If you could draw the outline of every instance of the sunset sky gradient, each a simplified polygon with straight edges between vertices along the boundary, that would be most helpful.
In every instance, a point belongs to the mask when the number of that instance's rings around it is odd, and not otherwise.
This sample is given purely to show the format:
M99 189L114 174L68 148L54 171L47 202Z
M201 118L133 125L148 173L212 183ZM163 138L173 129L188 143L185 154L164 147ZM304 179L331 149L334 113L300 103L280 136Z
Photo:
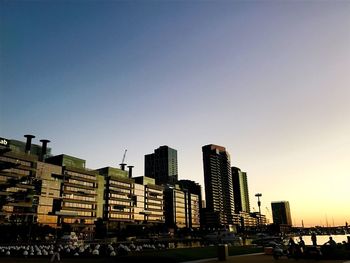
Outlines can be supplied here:
M326 225L344 225L346 221L350 223L350 29L350 1L78 1L15 1L0 1L0 137L23 140L23 135L29 133L36 135L35 143L44 138L52 141L49 145L55 154L63 153L86 159L88 168L118 166L127 148L126 163L135 166L135 175L144 175L144 156L164 144L178 150L179 178L197 181L204 187L201 146L212 143L224 146L231 155L231 164L247 172L252 210L258 211L255 193L262 193L262 212L270 217L271 201L289 200L294 225Z

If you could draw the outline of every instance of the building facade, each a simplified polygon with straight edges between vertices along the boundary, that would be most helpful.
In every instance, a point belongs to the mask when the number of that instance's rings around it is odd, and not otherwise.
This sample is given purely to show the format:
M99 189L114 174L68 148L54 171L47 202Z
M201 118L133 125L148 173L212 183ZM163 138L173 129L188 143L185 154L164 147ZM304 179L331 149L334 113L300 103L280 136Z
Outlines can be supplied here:
M144 204L139 204L142 206L141 210L139 214L143 215L143 222L150 224L165 224L164 205L164 187L155 184L155 179L144 176L139 177L135 177L135 186L138 187L140 195L143 191Z
M200 213L202 209L202 190L201 186L197 183L193 181L189 180L179 180L177 184L179 185L180 189L187 192L188 194L189 217L189 227L192 228L199 228L200 226L201 217Z
M192 229L197 229L201 227L200 220L201 216L200 215L201 207L200 196L195 194L189 193L188 194L188 200L189 208L188 206L189 216L189 225L188 227Z
M189 216L187 200L188 200L188 193L183 191L179 189L175 189L174 187L168 187L165 191L165 214L166 224L168 228L175 228L179 229L188 227L189 223Z
M98 174L96 171L85 169L85 160L63 154L55 156L46 159L46 163L62 167L62 174L50 174L53 178L52 183L54 184L57 179L60 183L60 197L55 199L54 202L52 214L57 215L57 222L58 226L62 226L64 224L69 224L73 230L81 232L88 236L92 236L94 229L94 223L97 217L98 191Z
M145 155L145 176L147 177L154 178L157 185L168 184L174 185L178 179L178 170L177 155L177 151L167 146L161 146L153 151L155 153Z
M153 178L139 177L130 178L130 174L127 172L121 169L110 167L106 167L95 170L101 175L100 184L102 187L98 196L102 196L99 203L103 211L103 221L107 223L109 229L116 229L125 227L126 225L139 224L161 224L165 222L163 208L164 204L163 197L163 187L155 185L155 181Z
M41 192L41 181L36 178L37 164L37 157L29 154L30 153L13 152L10 146L10 141L4 138L0 138L0 219L0 223L13 223L18 224L37 223L37 209Z
M194 181L190 180L180 180L176 183L179 185L180 189L186 191L191 194L197 195L199 198L200 202L199 207L202 208L202 189L200 185Z
M98 210L98 216L102 218L108 225L108 228L119 228L121 223L128 223L134 221L134 208L137 203L134 196L134 182L131 178L130 180L127 172L123 170L111 167L106 167L95 170L99 173L99 195Z
M272 202L271 205L272 209L273 223L276 224L281 225L285 225L292 226L292 221L291 217L290 206L288 201L279 201L277 202Z
M248 187L247 174L236 167L231 167L232 177L234 200L235 213L246 212L246 213L250 213L250 209L249 194Z
M234 224L234 204L233 189L230 160L230 156L224 147L211 144L202 147L203 157L204 176L206 200L206 214L211 218L205 221L208 224L213 224L213 226L225 226Z
M56 215L55 211L59 211L59 207L62 201L61 189L62 181L56 175L62 175L62 166L60 166L42 162L37 162L37 173L38 179L42 180L42 184L41 193L39 199L39 203L37 213L38 219L38 223L44 225L48 225L55 228L58 226L58 215Z
M86 160L63 154L49 157L42 161L37 161L48 154L37 147L35 151L31 151L31 139L35 137L28 134L30 143L16 143L15 148L11 146L10 140L0 138L0 223L33 224L47 225L56 228L61 228L66 224L74 231L80 233L86 238L92 238L97 219L101 219L109 228L119 228L128 225L157 225L165 223L164 208L164 187L155 184L155 178L140 177L130 178L131 173L117 168L107 167L95 170L86 168Z
M191 194L189 191L181 189L178 184L174 186L167 186L164 192L165 202L165 214L166 224L168 228L174 228L178 229L183 228L192 228L192 229L200 227L200 207L199 196L195 194Z
M245 229L248 228L253 228L257 226L258 222L258 221L257 217L253 217L250 213L244 212L239 212L240 224L241 227Z
M246 226L251 226L255 221L254 215L249 219L249 200L247 176L237 168L231 168L229 155L224 147L213 145L203 146L203 161L206 192L206 208L201 216L202 195L200 185L190 180L178 180L177 169L177 151L166 146L160 146L153 154L145 156L145 168L152 177L131 177L131 167L129 172L119 168L106 167L95 170L86 168L86 160L63 154L54 156L47 152L46 144L49 140L42 140L45 147L36 146L33 151L31 143L32 135L26 135L28 143L16 143L11 148L11 141L0 137L0 223L25 223L46 225L56 228L61 228L65 225L71 226L73 230L91 237L95 228L95 223L99 219L110 229L117 229L124 226L135 225L140 226L153 225L160 226L166 223L168 227L177 228L199 228L202 218L203 226L219 228L242 223Z

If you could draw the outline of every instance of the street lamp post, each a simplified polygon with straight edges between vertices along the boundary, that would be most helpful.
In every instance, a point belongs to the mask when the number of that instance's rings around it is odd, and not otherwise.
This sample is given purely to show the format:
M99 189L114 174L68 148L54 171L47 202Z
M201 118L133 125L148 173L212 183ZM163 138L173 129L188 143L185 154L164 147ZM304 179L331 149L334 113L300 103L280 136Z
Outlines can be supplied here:
M258 226L260 229L261 231L261 210L260 205L261 207L260 197L263 195L260 193L258 193L254 195L258 198L259 217L258 222Z

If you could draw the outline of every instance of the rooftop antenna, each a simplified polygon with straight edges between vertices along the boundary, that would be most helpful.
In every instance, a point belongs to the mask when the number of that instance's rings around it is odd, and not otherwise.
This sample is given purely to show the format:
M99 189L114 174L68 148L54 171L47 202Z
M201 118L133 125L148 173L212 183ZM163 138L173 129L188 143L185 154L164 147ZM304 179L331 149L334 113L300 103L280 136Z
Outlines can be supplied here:
M126 163L124 163L126 155L127 149L125 149L124 154L122 160L123 161L119 164L121 168L121 170L125 170Z

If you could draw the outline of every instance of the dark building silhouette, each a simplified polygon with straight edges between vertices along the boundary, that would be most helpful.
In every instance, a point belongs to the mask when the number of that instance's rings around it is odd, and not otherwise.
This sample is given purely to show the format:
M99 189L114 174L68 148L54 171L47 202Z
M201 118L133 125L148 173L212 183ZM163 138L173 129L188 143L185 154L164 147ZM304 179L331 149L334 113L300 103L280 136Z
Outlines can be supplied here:
M230 160L230 156L224 147L211 144L202 147L203 156L204 176L206 200L206 221L207 226L224 226L233 224L234 212L234 206L233 189Z
M234 201L235 213L244 212L250 213L249 193L248 190L247 174L236 167L231 167L233 185Z
M188 180L180 180L176 183L180 186L180 189L189 192L187 193L198 195L200 200L200 204L199 205L201 209L202 207L202 190L201 185L195 182L196 181Z
M160 184L168 184L173 185L177 182L178 178L177 155L177 151L167 146L161 146L157 149L155 149L154 153L145 155L145 177L155 178L156 184L162 185Z
M202 191L201 187L202 186L194 181L190 180L182 179L183 180L179 180L177 183L180 187L182 190L186 190L190 193L198 195L201 197L202 196L201 191ZM202 201L202 198L201 199Z
M273 223L276 224L281 225L285 225L292 226L292 223L290 210L290 206L288 201L279 201L277 202L273 202L271 203L273 219Z
M149 154L145 155L145 166L144 175L147 177L155 179L155 154L153 153L151 154Z

